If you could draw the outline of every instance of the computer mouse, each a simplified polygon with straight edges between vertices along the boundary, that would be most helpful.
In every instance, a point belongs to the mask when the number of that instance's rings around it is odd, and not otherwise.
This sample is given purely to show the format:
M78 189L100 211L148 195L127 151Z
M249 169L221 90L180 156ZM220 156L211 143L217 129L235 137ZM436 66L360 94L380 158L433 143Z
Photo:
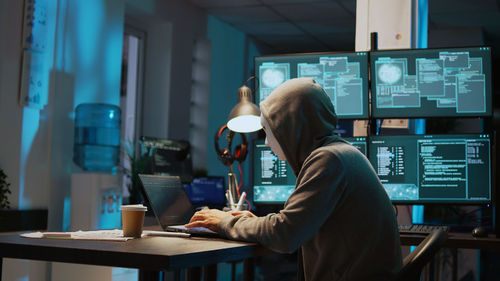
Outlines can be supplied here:
M488 233L486 229L482 227L475 227L472 231L472 236L475 237L487 237L488 235Z

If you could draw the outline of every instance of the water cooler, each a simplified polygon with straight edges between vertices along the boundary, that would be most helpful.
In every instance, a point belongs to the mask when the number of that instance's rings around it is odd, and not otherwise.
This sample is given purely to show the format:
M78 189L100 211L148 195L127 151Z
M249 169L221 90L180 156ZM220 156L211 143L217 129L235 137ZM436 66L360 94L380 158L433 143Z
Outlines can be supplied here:
M121 216L120 207L122 203L121 184L121 176L103 173L80 173L71 175L71 224L70 222L71 231L84 230L111 229L117 229L121 228Z
M85 172L71 174L71 216L70 227L71 231L84 230L111 229L117 229L121 228L121 216L120 207L122 203L122 176L114 174L99 172ZM90 280L111 281L127 281L138 280L138 271L135 269L64 263L53 262L51 270L51 281L66 281L70 275L72 281L86 281Z
M121 177L115 173L119 164L120 144L121 111L119 107L114 105L98 103L84 103L77 106L75 112L75 126L73 162L87 172L72 174L71 179L71 230L89 230L121 228L121 220L119 208L122 202L121 183Z
M122 175L116 171L119 164L120 150L120 144L121 112L119 106L97 103L88 103L78 105L75 111L75 128L73 161L84 171L71 174L71 216L70 227L71 231L84 230L111 229L121 229L121 216L120 207L122 203ZM105 281L120 280L137 280L137 270L133 269L85 265L52 262L51 281L66 281L70 275L73 281L101 280Z
M114 105L98 103L84 103L77 106L75 110L75 123L74 146L73 161L79 166L86 171L113 172L119 164L120 150L121 111L119 107Z

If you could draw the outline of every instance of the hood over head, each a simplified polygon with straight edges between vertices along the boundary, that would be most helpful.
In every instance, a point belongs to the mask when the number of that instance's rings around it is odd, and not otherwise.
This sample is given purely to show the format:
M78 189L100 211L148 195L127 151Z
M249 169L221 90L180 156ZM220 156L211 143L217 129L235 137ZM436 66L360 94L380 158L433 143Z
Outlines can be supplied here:
M267 120L272 131L283 151L289 164L292 168L293 172L297 176L301 168L304 161L313 150L329 143L342 140L337 136L333 132L337 124L337 118L334 107L328 96L321 86L311 78L296 78L287 81L279 86L264 100L260 104L260 108L263 116Z

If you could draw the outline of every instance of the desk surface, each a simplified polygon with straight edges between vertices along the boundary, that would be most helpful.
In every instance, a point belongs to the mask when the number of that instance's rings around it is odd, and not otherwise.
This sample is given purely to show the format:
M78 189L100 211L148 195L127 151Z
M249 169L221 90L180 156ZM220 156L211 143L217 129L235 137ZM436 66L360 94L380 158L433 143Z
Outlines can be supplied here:
M151 270L169 270L213 264L244 259L270 253L271 252L258 244L224 240L225 239L193 237L189 238L167 237L146 237L125 242L91 241L64 239L33 239L20 237L17 233L8 235L0 235L0 257L40 260L109 266L136 268Z
M480 249L483 250L500 251L500 238L496 238L496 235L491 234L487 237L481 238L477 238L473 237L470 233L448 233L448 239L443 247L450 248ZM417 245L425 239L426 235L406 234L400 234L401 244L406 246Z
M193 237L189 238L169 237L146 237L125 242L93 241L57 239L33 239L21 237L17 234L2 234L0 238L0 256L2 257L51 261L97 265L136 268L150 270L169 270L214 264L222 262L235 261L271 253L271 251L257 244L233 241L215 238L209 238ZM500 239L492 235L485 238L474 238L468 233L449 233L449 237L444 247L453 248L464 248L500 251ZM401 245L417 245L425 239L425 235L401 234Z

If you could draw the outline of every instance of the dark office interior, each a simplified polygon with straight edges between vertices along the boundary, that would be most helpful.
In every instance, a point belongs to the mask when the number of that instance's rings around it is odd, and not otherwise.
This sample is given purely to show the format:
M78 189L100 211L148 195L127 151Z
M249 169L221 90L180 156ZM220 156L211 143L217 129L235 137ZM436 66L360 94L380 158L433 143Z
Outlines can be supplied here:
M500 123L500 0L239 0L88 0L0 0L0 133L0 235L33 231L63 232L121 228L120 204L147 204L145 227L158 224L141 188L138 173L179 176L192 205L222 209L230 203L224 193L231 181L229 165L221 160L219 149L229 145L224 128L232 109L238 102L238 90L246 84L252 92L252 102L258 105L274 88L262 76L267 69L275 76L283 69L283 80L301 76L319 78L336 108L342 101L336 87L360 87L361 111L353 114L340 105L336 109L340 121L336 133L362 151L377 171L393 204L399 225L447 226L448 241L422 270L421 280L480 281L498 280L500 275L500 240L497 133ZM418 150L429 154L404 160L408 165L398 179L411 176L421 183L427 180L420 170L426 167L418 161L437 161L432 154L443 140L466 143L465 161L466 178L463 182L466 197L446 194L436 199L422 191L420 197L411 197L418 185L405 189L406 195L400 195L401 183L384 173L382 160L396 152L386 151L382 144L401 147L405 152ZM241 205L260 216L279 211L293 190L296 179L288 165L277 184L265 180L264 157L276 157L264 144L265 132L260 131L234 135L231 152L246 139L245 158L232 161L238 194L246 192ZM421 69L435 67L434 58L450 60L465 53L471 58L467 69L448 67L447 77L455 75L457 80L442 80L442 85L466 93L478 85L484 88L484 102L471 97L459 107L455 98L434 98L430 95L412 100L416 91L399 92L376 80L384 62L399 63L406 70L426 62ZM147 280L137 268L86 265L66 264L63 259L25 259L15 256L3 256L0 280L66 280L69 274L78 273L74 280ZM297 254L266 253L253 256L251 275L243 259L220 262L216 267L216 280L247 280L246 276L253 276L255 280L297 280ZM316 66L340 61L346 57L346 62L357 69L357 76L346 70L330 80L313 72ZM192 271L176 268L154 276L162 280L192 280ZM419 103L400 109L383 104L382 90L395 92L401 102ZM415 239L409 234L402 235L402 256L408 256L425 236ZM403 88L424 87L414 71L403 70L406 80ZM460 233L466 242L450 241L451 233ZM472 237L472 232L479 227L485 234ZM443 176L442 182L455 181Z

